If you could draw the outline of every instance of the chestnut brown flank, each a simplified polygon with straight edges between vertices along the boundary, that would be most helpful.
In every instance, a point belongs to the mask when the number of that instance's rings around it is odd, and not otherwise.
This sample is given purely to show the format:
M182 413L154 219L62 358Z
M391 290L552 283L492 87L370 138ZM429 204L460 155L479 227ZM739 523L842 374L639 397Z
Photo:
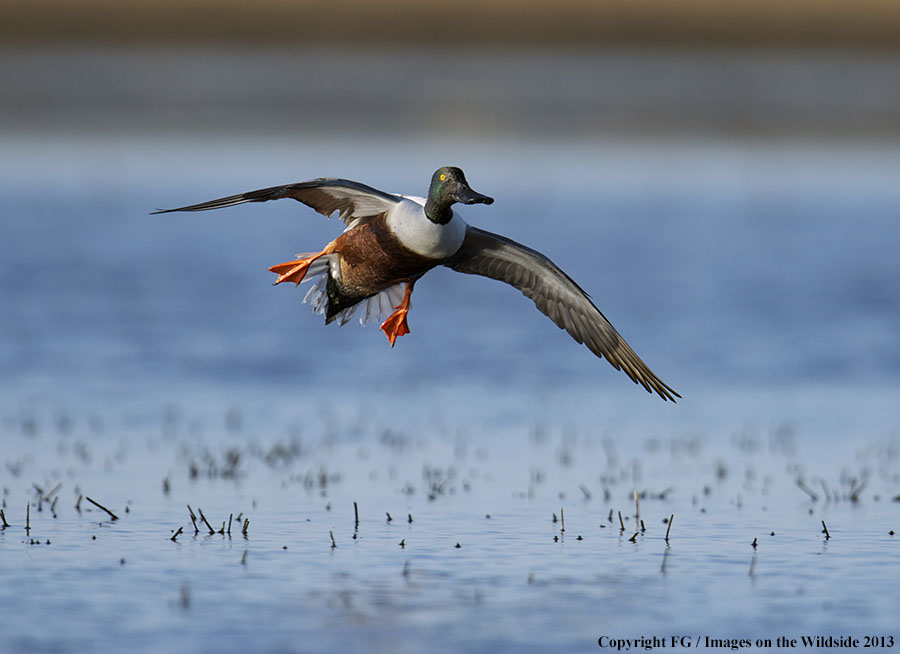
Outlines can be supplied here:
M370 221L346 232L333 241L330 250L339 254L341 274L341 285L347 294L362 298L371 296L397 283L414 281L445 260L428 258L414 252L402 245L390 231L386 223L385 214L381 214Z

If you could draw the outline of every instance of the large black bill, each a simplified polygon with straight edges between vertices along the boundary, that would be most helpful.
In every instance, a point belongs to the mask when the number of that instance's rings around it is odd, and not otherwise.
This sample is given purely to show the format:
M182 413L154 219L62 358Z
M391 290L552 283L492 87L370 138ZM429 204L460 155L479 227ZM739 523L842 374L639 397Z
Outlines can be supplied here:
M477 192L468 187L460 188L457 194L457 201L469 205L479 203L490 205L494 202L494 199L490 197Z

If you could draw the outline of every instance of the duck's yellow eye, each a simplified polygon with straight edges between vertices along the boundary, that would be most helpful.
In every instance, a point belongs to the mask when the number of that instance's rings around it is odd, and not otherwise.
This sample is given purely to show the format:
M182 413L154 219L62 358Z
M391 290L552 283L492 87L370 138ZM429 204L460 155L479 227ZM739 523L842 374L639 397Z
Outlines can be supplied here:
M441 174L440 176L440 180L442 181L446 180L446 174Z

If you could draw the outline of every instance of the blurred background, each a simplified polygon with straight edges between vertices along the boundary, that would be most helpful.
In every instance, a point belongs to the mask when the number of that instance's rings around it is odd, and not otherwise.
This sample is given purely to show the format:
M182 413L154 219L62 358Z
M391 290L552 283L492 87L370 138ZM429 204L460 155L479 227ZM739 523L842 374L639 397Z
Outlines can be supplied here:
M259 392L290 402L286 389L336 401L335 388L366 398L402 388L434 406L456 391L480 401L508 392L519 412L532 410L529 398L571 393L608 398L608 411L697 421L728 396L757 398L728 418L817 411L835 396L894 393L900 380L900 264L896 254L900 197L900 4L889 2L603 0L586 2L268 2L46 0L24 3L6 1L0 26L0 387L10 402L93 403L197 397L202 392L239 403ZM271 287L267 267L328 242L340 229L299 204L284 202L199 214L148 216L149 211L323 175L351 178L389 191L423 194L433 169L446 164L463 166L473 187L498 199L494 206L466 208L468 221L544 251L579 282L658 375L686 396L677 415L571 341L517 293L494 282L436 270L417 286L409 335L392 352L376 328L324 328L293 289ZM892 403L875 410L880 425L891 419Z

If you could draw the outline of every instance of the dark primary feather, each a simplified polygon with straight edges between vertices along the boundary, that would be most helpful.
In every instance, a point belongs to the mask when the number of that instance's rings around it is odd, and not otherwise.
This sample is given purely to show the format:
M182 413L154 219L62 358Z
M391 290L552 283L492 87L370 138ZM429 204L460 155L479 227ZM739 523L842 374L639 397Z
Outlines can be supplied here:
M399 202L402 198L353 181L334 178L321 178L309 181L261 189L187 206L152 212L156 214L183 211L201 211L224 208L249 202L259 202L289 198L299 201L328 217L337 211L346 225L361 218L372 217L386 210L393 204Z
M577 342L585 344L597 357L605 357L617 369L623 370L635 383L640 383L649 393L654 391L664 399L674 401L682 396L657 377L630 347L579 286L547 257L508 238L469 226L462 247L445 265L458 272L486 276L512 285L533 300L538 309L571 335Z

